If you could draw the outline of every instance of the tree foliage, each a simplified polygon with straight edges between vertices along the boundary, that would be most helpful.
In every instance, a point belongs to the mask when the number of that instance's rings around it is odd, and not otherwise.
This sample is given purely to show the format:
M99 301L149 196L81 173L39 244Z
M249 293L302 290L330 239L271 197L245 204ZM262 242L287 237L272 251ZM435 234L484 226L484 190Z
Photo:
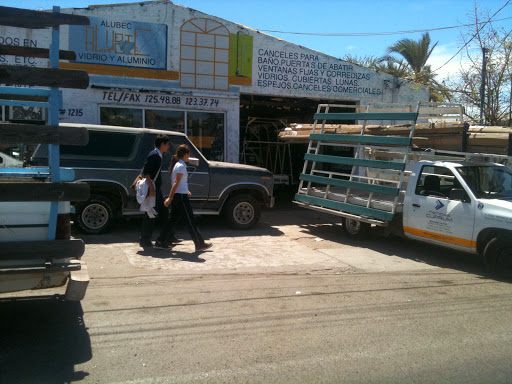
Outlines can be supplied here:
M430 101L445 101L450 99L450 94L443 85L439 84L434 77L438 76L432 71L431 66L426 64L433 50L437 44L431 45L431 40L427 31L418 41L411 39L403 39L394 44L387 49L387 54L381 57L368 56L366 57L360 57L347 55L342 59L377 71L389 74L427 87L430 91ZM392 54L398 54L402 58L397 58Z
M455 95L455 100L462 103L466 106L466 114L475 122L479 122L480 118L482 67L483 48L487 48L487 61L485 81L486 87L485 91L483 115L485 123L489 125L505 125L512 126L512 31L504 27L498 28L490 21L489 11L481 10L475 5L470 17L473 24L461 33L462 42L465 46L461 60L467 64L462 66L456 79L452 81L450 85Z

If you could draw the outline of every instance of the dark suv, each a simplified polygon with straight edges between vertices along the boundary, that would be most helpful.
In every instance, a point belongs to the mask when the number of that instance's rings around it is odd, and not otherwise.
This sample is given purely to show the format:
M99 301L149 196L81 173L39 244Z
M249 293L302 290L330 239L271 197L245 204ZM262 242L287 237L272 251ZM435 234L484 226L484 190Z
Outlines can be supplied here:
M147 155L154 147L154 139L157 134L167 134L171 141L171 149L164 155L162 167L162 189L164 196L169 193L171 185L168 169L172 155L180 144L187 144L191 150L188 166L189 177L188 181L194 213L200 215L217 215L224 214L231 226L242 229L250 228L259 221L262 205L273 208L273 175L266 169L245 165L212 161L207 160L184 134L176 132L138 128L75 124L61 124L61 126L77 126L86 127L89 132L89 144L83 147L61 145L61 167L73 168L76 175L76 181L86 182L90 185L91 195L89 201L72 203L75 208L75 222L85 233L103 233L110 227L115 217L141 214L133 191L129 188L143 166ZM35 166L47 165L47 145L41 145L35 151L30 163Z

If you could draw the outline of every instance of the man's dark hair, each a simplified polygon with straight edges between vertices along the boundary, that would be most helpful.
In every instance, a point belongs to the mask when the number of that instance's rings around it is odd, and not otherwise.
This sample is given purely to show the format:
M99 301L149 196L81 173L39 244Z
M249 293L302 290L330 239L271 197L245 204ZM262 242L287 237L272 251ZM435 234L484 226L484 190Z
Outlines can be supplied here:
M155 137L155 139L154 143L156 148L158 148L163 144L165 144L169 142L170 140L168 136L167 135L159 134Z

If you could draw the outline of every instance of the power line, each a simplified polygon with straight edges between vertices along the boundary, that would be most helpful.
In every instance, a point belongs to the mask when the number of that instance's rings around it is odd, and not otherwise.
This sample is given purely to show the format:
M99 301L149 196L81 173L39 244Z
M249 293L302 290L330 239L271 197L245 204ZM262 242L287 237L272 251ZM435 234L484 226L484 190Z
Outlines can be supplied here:
M469 26L471 26L474 24L463 24L463 25L443 27L427 29L387 32L363 33L365 32L355 33L326 33L292 32L288 31L268 30L264 30L262 29L258 31L265 32L287 34L305 35L314 36L337 37L362 37L381 36L385 35L406 34L426 32L458 28ZM512 19L512 17L508 17L500 19L494 20L495 22L505 20ZM505 7L508 3L498 11L498 12ZM486 22L491 21L492 17Z
M488 19L476 32L469 41L464 44L455 54L440 67L432 72L436 72L445 66L463 50L478 34L493 18L495 16L504 8L509 4L511 0L509 0Z

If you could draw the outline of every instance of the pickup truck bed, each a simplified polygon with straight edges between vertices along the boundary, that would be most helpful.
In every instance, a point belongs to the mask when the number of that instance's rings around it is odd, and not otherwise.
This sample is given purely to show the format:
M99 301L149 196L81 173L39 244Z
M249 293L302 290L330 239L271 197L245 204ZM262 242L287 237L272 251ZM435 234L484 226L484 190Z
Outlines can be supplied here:
M312 185L307 195L323 199L327 199L333 201L364 207L372 208L391 213L394 205L394 197L389 195L373 193L369 206L368 204L369 194L362 191L354 190L350 191L348 200L346 201L347 188L341 187L336 187L330 186L328 193L325 187L313 187ZM398 201L397 207L395 213L402 213L402 205L404 197L404 192L401 192ZM299 194L304 194L305 196L308 189L304 187L299 189ZM335 213L335 211L331 211L331 213ZM341 211L339 215L343 215Z

